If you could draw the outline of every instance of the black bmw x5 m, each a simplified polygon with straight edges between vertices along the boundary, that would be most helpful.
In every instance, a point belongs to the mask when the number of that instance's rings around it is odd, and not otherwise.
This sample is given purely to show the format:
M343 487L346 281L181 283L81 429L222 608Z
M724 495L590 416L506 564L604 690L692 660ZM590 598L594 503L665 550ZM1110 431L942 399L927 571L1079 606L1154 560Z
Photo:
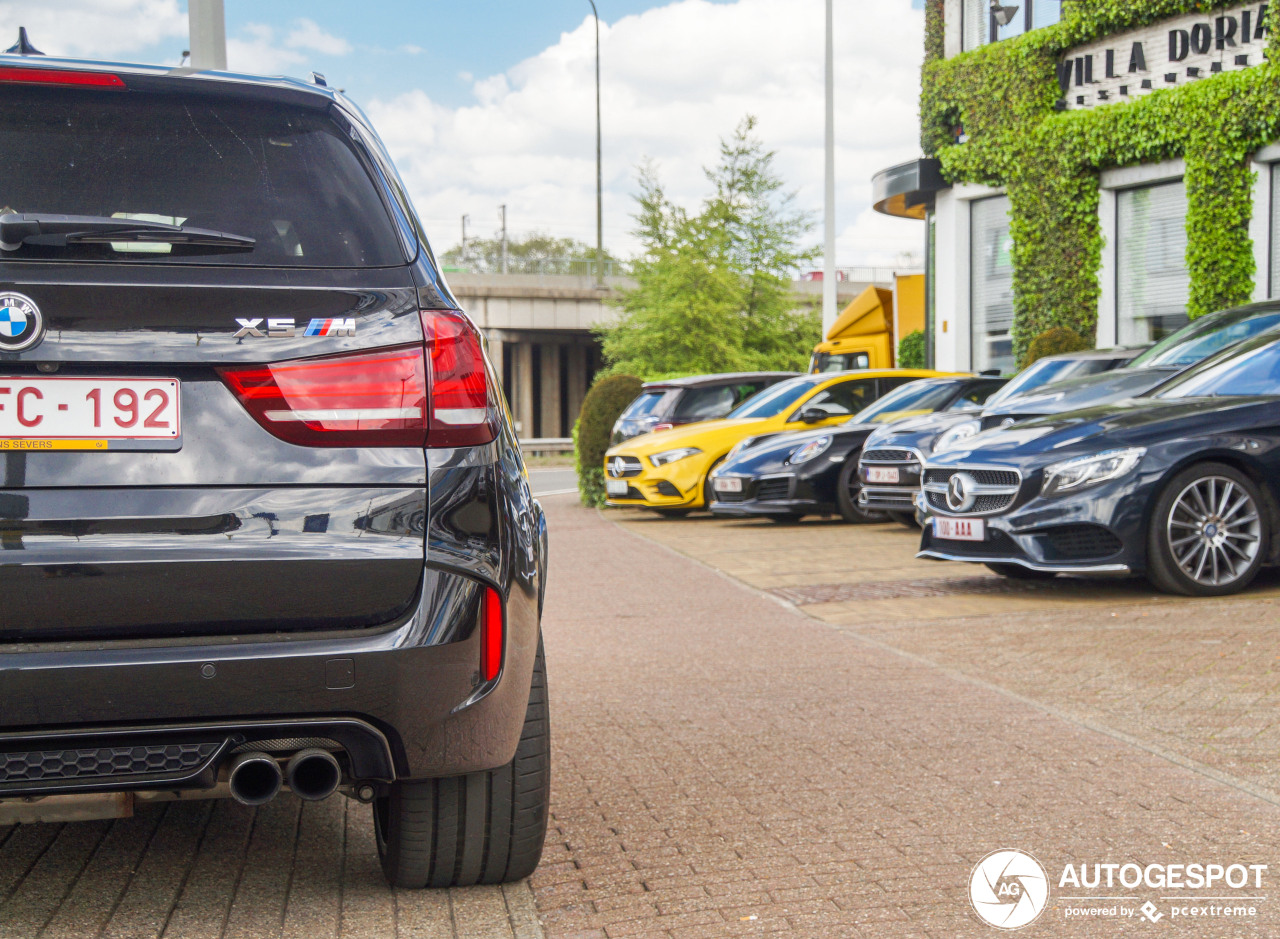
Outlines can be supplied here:
M319 83L0 55L0 591L0 822L113 817L148 802L210 796L261 805L285 789L306 800L341 795L371 804L384 871L393 884L415 887L507 881L530 874L541 855L548 796L548 715L539 625L546 571L546 528L480 335L449 291L386 151L357 107Z

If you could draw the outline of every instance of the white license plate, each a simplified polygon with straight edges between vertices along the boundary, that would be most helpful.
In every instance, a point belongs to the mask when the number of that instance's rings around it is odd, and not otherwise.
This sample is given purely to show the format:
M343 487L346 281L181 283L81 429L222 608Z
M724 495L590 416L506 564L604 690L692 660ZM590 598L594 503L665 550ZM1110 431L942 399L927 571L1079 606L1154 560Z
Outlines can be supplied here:
M618 497L625 496L628 490L628 483L623 479L606 479L606 491L609 496Z
M983 541L985 536L985 525L983 519L966 519L934 517L933 521L935 538L947 540L968 541Z
M900 480L898 467L891 467L871 466L867 468L867 482L874 483L897 484Z
M713 480L713 487L716 492L742 492L742 479L738 477L718 477Z
M175 450L181 447L180 406L180 382L170 379L125 379L10 377L0 376L0 450L115 450L120 449Z

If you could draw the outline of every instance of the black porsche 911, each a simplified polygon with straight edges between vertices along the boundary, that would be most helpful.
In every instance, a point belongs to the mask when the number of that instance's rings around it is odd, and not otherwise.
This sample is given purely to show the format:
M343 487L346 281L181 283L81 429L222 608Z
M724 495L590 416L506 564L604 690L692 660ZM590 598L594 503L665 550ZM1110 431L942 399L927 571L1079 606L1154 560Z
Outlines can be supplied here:
M1004 384L1004 379L986 376L958 376L918 380L904 385L852 416L847 422L813 431L791 432L767 438L743 441L711 475L711 513L723 516L764 516L780 521L794 521L808 514L831 515L838 512L847 522L866 521L881 517L858 508L858 454L866 437L885 422L941 410L978 407Z
M979 562L1006 576L1039 577L1061 572L1091 574L1144 574L1162 591L1203 596L1228 594L1247 587L1262 565L1276 562L1272 536L1280 522L1280 338L1272 333L1254 337L1215 355L1140 398L1021 423L974 436L963 447L937 454L925 466L923 489L933 517L922 534L921 557Z

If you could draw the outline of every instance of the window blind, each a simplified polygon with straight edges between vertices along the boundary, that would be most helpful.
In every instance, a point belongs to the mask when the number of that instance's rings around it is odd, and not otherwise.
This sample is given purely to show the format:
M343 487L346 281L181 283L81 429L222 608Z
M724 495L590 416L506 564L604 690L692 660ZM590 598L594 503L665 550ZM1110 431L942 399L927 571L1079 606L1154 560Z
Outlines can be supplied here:
M1187 202L1184 183L1178 182L1122 191L1118 194L1116 243L1117 261L1117 335L1120 345L1138 345L1156 341L1188 322L1186 307L1189 291L1189 275L1185 263Z
M969 51L987 43L990 13L990 7L989 0L963 0L962 16L963 42L963 51Z
M971 357L973 370L998 369L1011 372L1014 368L1011 332L1013 318L1012 283L1013 267L1011 255L1012 245L1009 221L1009 201L1007 197L999 196L973 202L971 208L970 270L971 274Z

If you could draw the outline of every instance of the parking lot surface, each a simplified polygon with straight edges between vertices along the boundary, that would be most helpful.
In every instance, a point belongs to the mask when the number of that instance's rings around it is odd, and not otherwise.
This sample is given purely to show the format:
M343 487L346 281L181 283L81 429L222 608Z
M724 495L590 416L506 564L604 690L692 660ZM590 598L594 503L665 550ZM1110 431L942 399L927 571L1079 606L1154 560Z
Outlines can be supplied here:
M903 531L817 524L789 527L698 518L654 521L638 513L595 513L564 500L548 500L554 548L546 630L555 719L552 829L543 865L531 880L547 936L766 936L996 936L970 909L967 886L973 864L998 847L1031 851L1055 876L1069 863L1270 863L1280 838L1280 808L1234 781L1167 758L1148 742L1095 727L964 671L959 655L937 653L948 665L893 647L884 637L926 621L848 612L844 625L806 615L809 607L751 588L709 568L711 563L771 590L849 585L849 571L866 559L861 584L899 599L916 589L922 610L939 601L947 579L983 577L965 568L919 567ZM1162 904L1160 928L1201 936L1275 935L1280 917L1264 899L1249 920L1174 920L1159 890L1133 894ZM1071 902L1058 890L1028 936L1127 936L1148 925L1066 916ZM1033 601L1052 614L1105 617L1118 607L1068 585L1066 598ZM995 581L975 600L998 622L1034 622L1020 605L1000 613ZM972 630L972 619L952 616L931 627L938 636ZM1052 672L1055 651L1033 649L1020 657ZM1146 592L1112 586L1140 614ZM885 600L840 600L855 607Z
M998 847L1031 851L1053 875L1051 902L1025 936L1112 937L1159 929L1195 936L1271 936L1280 932L1273 899L1256 900L1256 915L1236 921L1174 920L1160 890L1132 893L1163 905L1159 925L1071 917L1056 875L1067 863L1272 863L1280 843L1280 802L1269 757L1280 651L1267 633L1276 613L1274 579L1240 600L1191 602L1160 597L1134 585L1011 585L966 567L916 562L906 529L813 522L790 526L698 518L652 521L639 513L597 513L567 495L546 498L553 550L545 629L553 715L553 817L543 864L528 884L454 891L392 891L381 880L367 808L339 799L305 806L288 796L255 811L230 803L177 803L116 822L23 826L0 831L0 937L432 937L620 937L624 936L975 937L999 935L972 912L966 887L974 863Z

